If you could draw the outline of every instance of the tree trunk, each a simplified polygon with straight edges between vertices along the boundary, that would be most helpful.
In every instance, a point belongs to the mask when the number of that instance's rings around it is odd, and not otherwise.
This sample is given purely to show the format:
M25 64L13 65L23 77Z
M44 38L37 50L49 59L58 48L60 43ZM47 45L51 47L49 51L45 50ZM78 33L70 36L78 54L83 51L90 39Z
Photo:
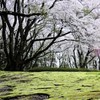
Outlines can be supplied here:
M23 69L22 65L19 64L13 61L8 61L5 69L7 71L23 71Z

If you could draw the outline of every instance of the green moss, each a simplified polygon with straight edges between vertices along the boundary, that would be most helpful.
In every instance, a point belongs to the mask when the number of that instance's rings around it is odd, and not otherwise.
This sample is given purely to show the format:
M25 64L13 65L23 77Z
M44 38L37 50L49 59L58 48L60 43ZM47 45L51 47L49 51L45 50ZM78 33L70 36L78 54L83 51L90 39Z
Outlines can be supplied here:
M2 91L1 90L0 95L1 100L2 98L18 96L24 95L28 95L36 93L45 93L50 95L50 96L49 100L67 100L65 99L72 100L87 100L93 98L91 99L96 100L100 99L100 84L99 86L100 80L100 72L8 72L0 71L0 91L3 87L8 86L10 86L12 89L12 91ZM1 80L5 80L6 81L1 81Z

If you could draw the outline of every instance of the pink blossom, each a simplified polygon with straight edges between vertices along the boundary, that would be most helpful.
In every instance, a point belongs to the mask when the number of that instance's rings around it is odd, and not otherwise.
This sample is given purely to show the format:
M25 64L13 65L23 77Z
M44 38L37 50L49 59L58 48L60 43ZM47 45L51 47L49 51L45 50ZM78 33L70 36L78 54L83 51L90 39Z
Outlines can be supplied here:
M93 50L95 55L98 56L100 56L100 49L95 49Z

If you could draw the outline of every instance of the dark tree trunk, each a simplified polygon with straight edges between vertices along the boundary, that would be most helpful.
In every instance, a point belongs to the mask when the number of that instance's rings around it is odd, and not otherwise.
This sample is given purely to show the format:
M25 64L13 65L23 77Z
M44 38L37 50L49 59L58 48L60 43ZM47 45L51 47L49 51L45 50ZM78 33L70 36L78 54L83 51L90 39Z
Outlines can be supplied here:
M23 67L22 66L24 65L22 65L10 60L11 61L8 61L6 66L5 69L7 71L23 71Z

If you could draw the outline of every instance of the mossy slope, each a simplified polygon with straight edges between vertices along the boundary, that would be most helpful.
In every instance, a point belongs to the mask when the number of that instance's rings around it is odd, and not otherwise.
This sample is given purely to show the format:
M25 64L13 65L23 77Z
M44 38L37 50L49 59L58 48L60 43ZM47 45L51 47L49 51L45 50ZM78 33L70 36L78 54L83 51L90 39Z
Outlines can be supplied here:
M20 96L24 95L24 100L25 100L30 100L27 98L25 99L25 95L27 97L26 95L31 95L37 93L46 93L50 95L50 98L47 100L100 100L100 72L8 72L0 71L0 96L1 100L4 98L11 97ZM21 100L23 100L22 97Z

